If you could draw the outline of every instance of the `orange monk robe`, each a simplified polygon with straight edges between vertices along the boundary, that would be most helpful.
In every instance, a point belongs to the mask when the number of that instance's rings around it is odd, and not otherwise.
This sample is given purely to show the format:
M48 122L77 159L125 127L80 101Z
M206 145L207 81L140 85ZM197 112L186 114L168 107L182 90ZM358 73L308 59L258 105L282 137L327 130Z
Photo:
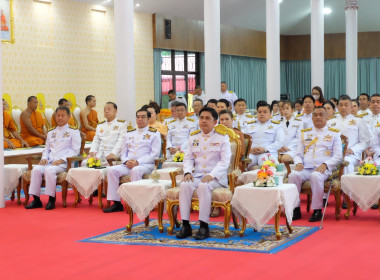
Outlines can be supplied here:
M11 132L13 132L17 129L9 113L7 112L3 112L3 122L4 138L6 138L10 141L12 142L16 149L17 148L21 148L22 146L21 141L15 138L14 137ZM8 144L4 141L4 149L5 149L9 148Z
M45 145L45 140L30 133L29 131L23 122L21 118L20 117L21 133L21 138L28 143L30 147L41 145ZM37 111L33 111L30 117L32 125L40 134L44 134L42 129L45 124L44 120L41 113Z
M88 124L95 129L96 129L97 125L99 122L98 118L97 113L95 110L91 110L89 114L87 116ZM80 116L81 128L82 126L81 131L86 134L86 141L92 141L95 135L96 131L90 131L86 129L83 123L82 116L82 115Z
M77 127L74 119L72 115L70 115L70 118L68 122L69 126L76 127ZM58 126L55 119L55 115L53 115L51 119L51 126L54 127Z

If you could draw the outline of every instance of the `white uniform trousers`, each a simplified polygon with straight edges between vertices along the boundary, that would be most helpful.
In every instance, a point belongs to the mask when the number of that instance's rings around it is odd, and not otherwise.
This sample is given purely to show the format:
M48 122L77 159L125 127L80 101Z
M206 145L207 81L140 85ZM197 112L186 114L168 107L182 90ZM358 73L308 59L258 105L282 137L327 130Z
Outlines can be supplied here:
M344 174L353 173L356 165L357 167L359 163L359 160L353 155L346 155L344 159L346 161L349 163L348 166L344 167Z
M30 195L40 196L40 190L42 182L42 177L45 176L45 194L49 196L55 197L56 193L56 187L57 173L64 172L67 166L64 164L57 166L49 165L43 166L45 165L38 165L34 167L31 172L31 181L29 191Z
M179 201L180 207L180 211L182 220L190 220L190 214L191 202L193 194L197 187L197 191L199 202L199 220L208 223L209 221L211 209L211 193L214 188L224 187L215 179L207 183L202 183L200 178L194 178L194 181L186 182L181 182L180 187Z
M265 160L268 153L265 153L257 155L249 154L249 157L252 161L248 166L247 168L249 169L253 166L255 165L259 165L261 167L262 164ZM276 159L278 158L278 154L270 153L271 157Z
M153 168L152 165L140 165L133 167L135 168L130 169L124 164L117 165L107 168L107 175L108 185L107 196L107 200L117 201L121 201L121 199L117 192L119 185L119 181L121 176L130 175L132 181L137 181L142 179L143 175L152 172Z
M326 170L324 174L313 170L315 169L308 168L301 171L296 171L294 170L290 173L288 182L296 185L299 193L301 192L301 187L303 182L310 180L312 193L312 198L311 209L322 209L323 203L324 183L332 173L330 171Z

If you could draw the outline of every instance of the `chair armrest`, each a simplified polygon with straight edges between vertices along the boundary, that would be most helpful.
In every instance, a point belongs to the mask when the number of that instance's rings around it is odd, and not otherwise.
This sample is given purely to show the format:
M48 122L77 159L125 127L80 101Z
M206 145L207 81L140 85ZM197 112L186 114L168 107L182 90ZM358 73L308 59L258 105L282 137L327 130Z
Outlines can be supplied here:
M80 162L80 163L85 159L81 156L72 156L74 157L70 157L66 158L67 165L67 169L66 171L68 172L72 165L72 163L76 162Z
M291 164L295 163L292 161L291 161L283 161L282 164L283 162L287 170L287 175L288 177L291 172L290 165Z
M160 164L166 161L167 160L163 157L161 157L156 159L155 160L155 167L158 168L159 164Z
M122 159L120 157L117 157L113 158L107 159L108 164L111 166L113 166L113 162L115 161L119 161Z
M42 159L42 155L35 155L33 156L27 156L26 158L28 165L28 170L32 170L33 168L33 161L41 160Z
M236 171L233 171L227 175L228 179L228 185L231 192L234 193L234 190L236 186L238 176Z
M170 172L169 174L172 181L172 188L173 188L177 187L177 183L176 178L177 176L183 174L183 173L178 170L176 171Z
M242 166L242 170L240 171L244 172L249 164L252 162L252 161L253 160L248 157L245 158L241 160Z

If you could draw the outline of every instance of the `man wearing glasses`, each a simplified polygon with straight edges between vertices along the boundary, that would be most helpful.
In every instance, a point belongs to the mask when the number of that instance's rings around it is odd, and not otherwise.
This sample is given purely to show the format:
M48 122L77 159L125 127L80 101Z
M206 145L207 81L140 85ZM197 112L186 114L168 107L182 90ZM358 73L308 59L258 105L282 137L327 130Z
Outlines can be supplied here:
M132 181L141 180L143 175L152 172L154 165L154 160L159 157L161 146L161 137L159 132L154 128L148 127L149 119L151 116L149 111L140 109L136 113L136 119L137 129L128 130L123 139L121 158L122 164L108 168L107 172L108 182L108 187L107 200L114 201L114 204L109 208L102 210L107 213L123 211L123 206L121 203L121 199L117 192L119 185L119 180L121 176L130 175Z

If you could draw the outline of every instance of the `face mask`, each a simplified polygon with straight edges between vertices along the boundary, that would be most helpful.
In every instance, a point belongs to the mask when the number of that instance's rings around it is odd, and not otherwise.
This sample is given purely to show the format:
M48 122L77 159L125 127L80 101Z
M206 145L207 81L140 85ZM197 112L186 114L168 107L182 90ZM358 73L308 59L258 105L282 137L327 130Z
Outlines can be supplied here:
M315 100L319 100L319 95L313 95L313 97Z

